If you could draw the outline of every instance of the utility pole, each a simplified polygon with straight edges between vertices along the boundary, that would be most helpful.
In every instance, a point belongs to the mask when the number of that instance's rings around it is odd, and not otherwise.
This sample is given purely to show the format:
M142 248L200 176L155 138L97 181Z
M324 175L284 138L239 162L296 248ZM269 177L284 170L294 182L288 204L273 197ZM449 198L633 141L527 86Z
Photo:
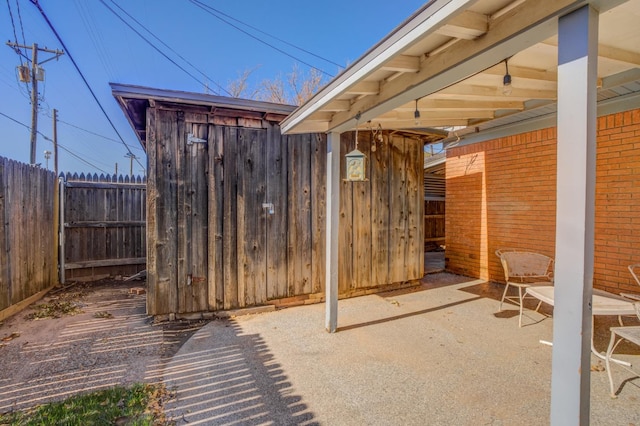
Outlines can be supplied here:
M28 60L30 59L24 55L20 49L32 49L31 62L31 69L27 66L19 66L19 72L20 80L24 82L31 82L32 86L31 91L31 99L32 113L31 126L30 149L30 164L35 164L36 158L37 126L38 100L38 81L44 81L44 70L39 66L49 61L60 57L64 52L60 50L53 50L45 48L39 48L37 42L30 46L22 45L17 43L7 42L6 44L14 49L19 55L24 56ZM39 63L38 62L38 51L55 55Z
M58 155L57 132L57 109L53 109L53 146L54 154L53 152L54 158L54 170L56 178L58 177Z
M130 159L130 177L133 177L133 160L137 158L133 153L129 152L125 155L125 157Z

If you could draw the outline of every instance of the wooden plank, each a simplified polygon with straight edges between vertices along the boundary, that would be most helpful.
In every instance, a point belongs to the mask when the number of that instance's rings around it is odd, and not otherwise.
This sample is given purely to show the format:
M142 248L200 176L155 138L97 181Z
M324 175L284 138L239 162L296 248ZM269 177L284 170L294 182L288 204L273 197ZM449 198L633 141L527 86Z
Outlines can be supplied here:
M340 165L340 180L341 184L340 195L340 213L339 236L339 262L338 269L339 279L338 290L340 294L345 293L354 287L353 272L353 186L351 182L345 181L345 155L353 149L354 143L354 134L351 132L341 134Z
M238 129L238 135L236 143L236 162L235 166L237 172L235 177L237 191L235 195L236 199L236 227L235 234L230 238L235 238L233 243L236 247L237 286L238 302L237 307L246 307L248 302L247 287L249 278L247 275L247 263L246 250L245 246L248 244L246 230L246 224L247 220L252 220L255 218L247 218L247 213L245 192L247 185L244 180L246 171L245 168L245 156L248 149L249 142L247 140L250 136L242 129Z
M70 223L65 223L65 228L111 228L118 227L116 228L127 227L146 227L146 221L134 220L106 221L93 221L90 220L86 221L82 221ZM125 203L131 203L131 201L126 201L125 199Z
M191 146L190 183L191 187L188 194L191 198L191 231L190 262L189 266L190 270L191 292L193 300L190 312L204 311L208 309L208 206L208 184L207 177L209 173L208 164L208 143L195 143ZM192 124L192 131L197 138L208 140L208 124ZM203 115L200 121L206 123L207 117Z
M389 251L390 235L389 222L390 218L389 181L389 157L390 153L389 144L389 135L383 135L383 141L376 141L375 145L376 149L371 151L371 173L370 177L372 194L371 199L372 241L372 285L383 285L389 283Z
M136 264L141 265L146 264L147 260L145 257L140 257L138 258L124 258L108 259L96 260L80 261L72 263L65 263L65 270L70 270L95 267L113 266L132 265Z
M310 133L289 138L289 164L290 170L289 199L289 296L311 293L311 264L312 260L311 253L311 160Z
M10 168L8 159L0 157L0 309L8 308L11 304L11 268L12 262L10 245L9 212L10 189L8 183Z
M0 322L18 313L27 307L31 304L39 300L55 286L50 284L50 286L16 303L5 308L0 310Z
M238 145L238 129L234 127L226 127L223 132L224 136L223 142L224 182L224 208L223 229L224 269L224 309L230 309L239 307L238 299L239 295L238 288L237 237L237 168L236 160Z
M407 240L407 201L406 166L405 162L406 158L405 138L395 135L391 137L390 150L390 174L389 179L390 191L389 195L390 205L390 236L389 257L390 261L389 268L389 283L393 283L406 281L405 264L405 248Z
M274 214L267 217L266 242L267 288L267 300L286 297L288 293L288 220L289 216L287 176L288 166L288 136L281 136L279 127L275 125L269 125L267 129L266 164L266 202L273 203L274 207Z
M157 110L157 125L156 186L155 190L156 204L156 223L157 235L155 243L157 254L156 268L158 276L156 286L157 290L156 299L156 314L177 313L177 178L175 156L177 152L177 113L169 111Z
M156 315L160 313L158 303L159 292L158 253L160 246L157 217L158 213L158 178L157 174L158 160L156 128L158 124L156 119L157 113L154 108L147 108L146 122L147 140L147 185L146 205L147 219L146 236L149 247L146 252L147 274L147 289L146 306L147 314Z
M365 163L367 180L360 182L351 182L353 202L352 206L353 224L353 279L355 288L364 288L372 286L372 255L371 251L372 245L371 222L371 155L370 151L371 137L371 132L358 132L358 148L366 157Z
M312 157L311 162L311 225L312 233L311 237L312 245L312 257L311 264L312 270L311 293L317 293L324 291L325 285L326 268L325 264L326 248L326 234L325 230L326 212L326 181L327 159L327 139L326 134L311 135L311 153Z
M191 215L192 210L190 193L191 189L190 167L191 163L190 147L186 145L187 137L187 124L184 120L184 111L177 111L177 133L175 142L176 146L174 157L174 162L177 172L177 204L174 208L177 212L177 277L176 282L177 290L177 313L192 312L193 297L191 291L191 284L189 278L191 259L192 230Z
M245 305L250 306L263 303L267 300L266 285L266 257L265 248L267 211L262 208L262 204L265 200L266 168L265 159L266 131L259 130L241 129L241 157L238 162L239 167L238 184L238 192L243 195L238 202L238 229L239 283L243 284Z
M209 150L209 183L208 192L209 196L208 253L208 298L209 310L219 310L224 309L224 267L223 258L224 254L223 243L224 194L223 187L224 168L223 161L223 127L210 125L208 138Z
M424 274L424 233L423 228L424 224L423 215L424 206L423 183L423 145L420 140L411 138L405 138L406 154L407 200L407 240L405 257L406 261L406 280L421 279Z

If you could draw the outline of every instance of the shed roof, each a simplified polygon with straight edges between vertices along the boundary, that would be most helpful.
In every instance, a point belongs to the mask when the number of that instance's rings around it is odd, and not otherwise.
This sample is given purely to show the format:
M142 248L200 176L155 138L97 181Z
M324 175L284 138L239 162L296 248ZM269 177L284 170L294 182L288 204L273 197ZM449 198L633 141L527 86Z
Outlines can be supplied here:
M625 99L638 105L640 94L640 0L586 1L564 0L545 1L533 0L432 0L373 47L308 101L282 122L283 133L297 133L313 131L346 131L367 123L387 129L409 129L417 127L433 127L459 130L458 135L474 133L541 117L555 116L557 93L557 18L588 4L600 11L598 72L599 82L599 101ZM502 90L507 63L512 80L512 92L507 97ZM416 99L420 117L419 124L415 122Z
M113 95L116 99L143 146L146 147L146 112L147 108L159 102L165 104L186 107L205 107L206 111L213 115L219 115L240 117L246 115L252 118L258 117L272 121L280 121L294 110L295 106L258 101L199 93L160 89L147 87L114 83L110 83Z

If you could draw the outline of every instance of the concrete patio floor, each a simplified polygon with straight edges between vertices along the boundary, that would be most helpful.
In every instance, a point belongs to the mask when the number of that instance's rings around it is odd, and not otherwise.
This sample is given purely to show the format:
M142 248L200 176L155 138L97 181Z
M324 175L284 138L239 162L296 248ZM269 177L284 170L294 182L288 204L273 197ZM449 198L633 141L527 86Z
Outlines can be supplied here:
M480 424L503 425L549 423L551 362L552 348L539 342L552 340L552 319L533 312L523 321L527 325L519 329L516 309L512 305L499 314L497 298L503 286L445 273L426 275L421 286L413 291L399 291L339 301L339 330L333 335L324 331L324 304L303 306L209 323L194 335L171 360L164 372L165 383L177 391L177 399L167 407L177 424L314 424L373 425ZM606 371L592 371L591 376L591 425L621 425L640 424L640 380L626 382L616 400L609 397ZM597 318L596 347L604 351L608 340L608 327L615 324L615 318ZM617 367L615 374L617 384L634 376ZM640 353L632 347L621 347L621 351L638 361ZM592 364L597 370L602 363L592 355Z

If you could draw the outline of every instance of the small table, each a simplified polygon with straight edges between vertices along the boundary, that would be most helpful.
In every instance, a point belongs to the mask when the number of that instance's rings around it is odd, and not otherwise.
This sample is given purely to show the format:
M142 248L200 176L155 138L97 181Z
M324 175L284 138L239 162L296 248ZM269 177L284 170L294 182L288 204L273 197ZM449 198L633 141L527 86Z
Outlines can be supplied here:
M636 315L636 311L633 302L620 296L599 290L594 289L592 297L592 315L608 315L617 316ZM530 287L526 289L526 294L530 295L554 307L554 286L542 286L540 287ZM591 347L592 352L603 361L606 357L598 353L593 344L593 326L592 324ZM628 366L631 364L621 360L611 359L611 361ZM521 308L521 316L522 314L522 306Z

